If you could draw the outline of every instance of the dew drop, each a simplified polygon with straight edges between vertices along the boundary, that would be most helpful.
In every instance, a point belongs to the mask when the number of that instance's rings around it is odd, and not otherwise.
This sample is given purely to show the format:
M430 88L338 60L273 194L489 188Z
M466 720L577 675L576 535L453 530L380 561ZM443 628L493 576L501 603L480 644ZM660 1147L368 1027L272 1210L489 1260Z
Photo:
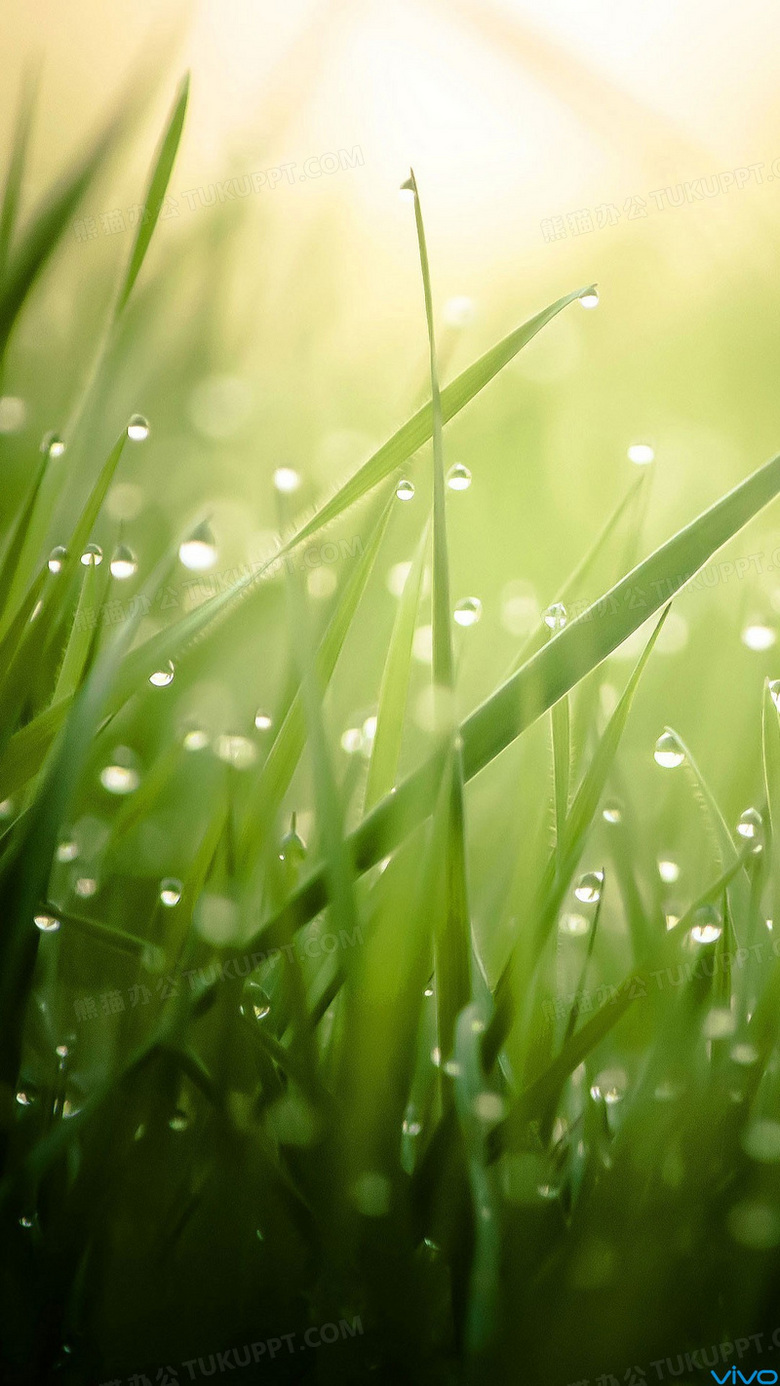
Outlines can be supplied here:
M11 817L14 811L14 803L13 799L9 797L0 801L0 821L5 820Z
M611 801L604 805L602 812L602 816L605 822L611 825L616 825L622 823L622 807L615 801Z
M168 908L176 906L181 899L183 890L183 885L181 881L175 878L164 878L160 884L159 897L162 905Z
M49 933L58 931L61 926L61 922L57 917L47 913L39 913L34 916L34 922L37 928L42 932Z
M691 930L690 937L695 943L704 944L714 943L722 934L722 924L720 916L714 906L706 905L699 908L694 915L695 922Z
M117 547L110 562L110 571L113 577L121 582L134 576L138 568L137 560L131 549L126 545L122 544Z
M90 898L96 894L98 887L96 879L91 877L81 877L76 880L74 888L77 895L81 898Z
M256 982L249 982L244 989L244 995L241 1005L241 1011L243 1015L251 1017L258 1021L265 1019L270 1013L271 1008L269 998L265 990Z
M273 474L273 483L276 490L281 493L288 494L294 492L300 487L301 479L299 473L292 468L284 466L276 469Z
M15 1097L17 1104L24 1107L28 1107L32 1106L35 1100L35 1093L31 1088L27 1087L21 1089L16 1092Z
M126 432L129 439L135 442L145 441L148 437L150 432L150 427L146 418L140 414L135 413L131 416L128 422Z
M463 295L456 295L445 301L443 309L443 319L446 326L454 328L461 328L468 325L473 321L475 314L474 302L470 297Z
M646 443L637 443L629 446L627 450L628 459L636 465L647 465L653 461L655 456L654 449L652 446Z
M240 734L225 734L218 737L216 745L216 752L219 759L239 770L249 769L255 762L257 757L257 750L253 742Z
M102 785L108 792L120 796L130 794L138 788L140 781L137 758L129 748L124 746L119 746L114 749L111 763L107 765L101 770L99 778Z
M727 1007L713 1007L705 1018L702 1031L705 1038L709 1040L720 1040L732 1036L736 1029L737 1022L733 1013Z
M773 702L778 710L780 712L780 680L773 680L768 683L768 688Z
M182 744L185 750L189 752L196 752L205 749L209 744L209 736L207 732L200 728L191 728L184 734Z
M62 546L55 546L50 553L48 560L48 567L50 572L54 574L60 573L67 559L67 550Z
M587 310L593 310L599 305L599 294L594 286L580 296L579 301L582 307Z
M59 434L51 430L45 434L41 442L40 450L43 455L52 459L56 459L62 456L66 449L66 444Z
M78 844L73 840L69 840L60 843L56 850L56 857L58 862L66 863L75 860L78 855Z
M602 1100L609 1106L615 1105L624 1098L628 1080L624 1070L616 1068L605 1070L598 1074L590 1089L591 1097L595 1100Z
M31 1217L22 1215L19 1219L19 1226L25 1229L30 1229L33 1225L33 1220Z
M741 1042L736 1044L731 1048L730 1056L733 1062L741 1066L749 1066L757 1062L759 1057L758 1051L751 1043Z
M178 1132L186 1130L190 1123L190 1119L186 1112L178 1108L170 1118L168 1124L169 1128L173 1131Z
M561 603L553 603L544 611L543 618L544 623L551 631L556 632L563 630L567 622L567 614L565 606Z
M760 850L763 831L763 820L759 811L753 807L749 807L741 815L736 826L736 830L739 836L748 842L753 843L755 850Z
M362 733L360 729L355 727L346 729L339 740L342 748L347 754L352 755L360 751L362 744Z
M670 732L664 732L657 740L654 751L654 759L659 766L670 769L677 768L683 763L685 756L675 735Z
M589 922L584 916L576 913L567 913L561 917L559 924L559 932L571 937L581 936L587 933L590 927Z
M482 612L482 606L480 601L476 596L463 599L456 604L453 615L455 622L462 627L469 627L475 625L480 619Z
M768 650L776 643L777 635L776 630L761 620L753 620L744 627L741 636L742 643L751 651L760 652Z
M403 1120L402 1128L403 1134L413 1137L418 1136L422 1130L422 1126L419 1121L407 1118Z
M409 501L414 498L415 490L413 483L410 480L404 479L398 482L396 489L396 495L399 500L404 501Z
M179 547L178 553L180 561L187 569L194 571L204 571L210 569L217 560L218 552L213 533L207 522L203 522L193 532Z
M266 731L270 729L272 725L272 718L262 710L258 710L255 715L254 720L254 724L257 730L262 731Z
M574 889L575 897L582 902L591 904L599 902L604 880L604 871L596 871L583 874Z
M103 560L103 556L102 549L97 544L88 544L81 555L80 560L81 564L86 567L95 567L100 565Z
M399 188L399 196L403 202L413 203L415 199L415 190L414 185L411 179L407 179Z
M156 687L164 687L169 685L173 680L175 671L173 663L169 660L162 668L152 673L149 677L149 683Z
M493 1125L504 1117L506 1110L506 1104L503 1098L498 1094L490 1092L481 1092L473 1100L473 1110L478 1119L486 1125Z
M664 883L669 884L675 883L678 879L680 874L680 867L676 861L669 859L663 859L658 861L658 870L660 878Z
M454 464L447 473L447 486L454 491L465 491L471 486L472 478L470 470L462 464Z

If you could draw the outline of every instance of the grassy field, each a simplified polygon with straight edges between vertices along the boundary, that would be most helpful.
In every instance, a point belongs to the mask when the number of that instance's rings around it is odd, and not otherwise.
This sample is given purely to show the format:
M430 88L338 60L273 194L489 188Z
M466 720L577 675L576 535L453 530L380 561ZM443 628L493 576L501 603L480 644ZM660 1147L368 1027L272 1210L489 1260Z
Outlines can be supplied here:
M438 301L435 240L425 238L425 190L411 174L401 187L420 308L408 342L347 341L334 271L311 244L305 264L319 291L284 301L269 264L248 307L235 266L258 252L239 215L196 220L166 240L165 201L188 108L188 80L177 88L132 228L96 249L73 235L100 180L138 133L139 104L121 106L92 147L36 207L22 197L35 97L24 97L0 213L0 453L5 479L0 566L0 1216L3 1225L0 1355L8 1382L169 1384L222 1373L277 1382L691 1383L772 1361L780 1235L779 937L780 669L777 659L780 459L771 456L778 345L761 269L731 272L727 303L705 295L659 326L649 283L623 324L607 302L627 302L624 252L599 250L598 283L561 283L549 307L522 283L514 319L481 344L466 304Z

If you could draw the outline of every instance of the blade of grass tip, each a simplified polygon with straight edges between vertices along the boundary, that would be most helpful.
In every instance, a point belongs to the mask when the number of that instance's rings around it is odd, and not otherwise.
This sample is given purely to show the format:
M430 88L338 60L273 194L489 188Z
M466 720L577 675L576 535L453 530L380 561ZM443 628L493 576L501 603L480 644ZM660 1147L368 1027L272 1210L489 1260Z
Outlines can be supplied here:
M23 79L18 111L0 216L0 282L6 269L13 236L17 221L23 180L34 112L39 89L40 67L39 62L34 69L28 70Z
M399 760L412 663L413 641L424 576L430 525L426 523L400 597L380 686L376 731L373 741L365 792L365 807L366 811L391 790L395 782Z
M141 665L163 658L174 659L208 629L214 630L218 621L271 570L302 544L382 482L424 445L432 436L432 406L427 405L410 419L327 501L282 546L266 563L170 626L165 632L153 637L134 655ZM560 299L516 329L470 366L441 392L442 419L447 422L461 411L535 335L563 309L587 293L588 288L582 288Z
M125 307L142 266L163 205L182 134L189 96L190 74L186 73L179 86L165 132L158 150L143 206L144 210L140 220L126 275L117 299L114 317L118 318Z
M75 403L66 427L66 437L71 438L82 420L104 364L113 345L122 322L124 311L144 262L165 198L182 133L189 95L190 74L186 73L179 86L167 124L154 161L150 178L126 272L93 359L88 378Z
M475 710L462 725L465 777L468 781L495 759L509 744L621 644L679 589L731 538L780 492L780 456L773 458L668 540L549 642ZM352 835L356 866L362 872L386 855L432 809L442 758L436 752L368 815ZM287 906L299 925L322 907L323 880L316 870ZM272 930L276 922L271 918L259 930L257 938Z
M29 218L23 230L18 248L10 254L0 288L0 366L4 358L11 332L30 291L47 261L53 254L85 193L102 167L126 125L130 108L118 112L99 135L85 156L65 174L59 183L42 201Z
M444 927L436 941L437 997L441 1054L448 1055L454 1042L457 1015L468 1002L471 990L470 967L471 960L470 929L466 875L465 817L461 747L454 718L455 688L447 533L441 399L436 354L433 307L428 254L419 192L413 170L405 187L413 192L417 236L423 286L430 361L433 457L433 543L432 590L433 648L432 668L434 705L444 695L446 734L451 740L451 779L446 877L447 885Z

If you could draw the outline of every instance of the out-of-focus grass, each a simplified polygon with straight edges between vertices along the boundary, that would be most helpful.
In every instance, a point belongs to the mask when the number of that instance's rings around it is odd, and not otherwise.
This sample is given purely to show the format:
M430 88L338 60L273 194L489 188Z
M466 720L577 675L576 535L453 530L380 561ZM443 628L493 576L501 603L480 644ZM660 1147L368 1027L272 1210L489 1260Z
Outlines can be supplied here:
M2 1344L10 1380L100 1381L343 1320L361 1328L316 1352L258 1367L274 1380L512 1380L579 1381L769 1327L780 1219L775 946L778 695L772 684L774 534L747 526L780 489L778 458L748 476L698 443L684 444L706 477L695 509L665 487L692 420L671 381L651 437L631 433L616 361L614 411L591 415L587 333L615 332L568 293L480 354L458 339L440 390L435 255L429 268L419 197L410 180L427 317L432 404L374 407L376 381L333 362L315 310L304 378L260 324L257 380L227 340L220 306L238 249L226 220L184 230L174 251L151 240L184 120L186 84L176 98L146 192L148 215L109 284L96 284L58 387L51 343L26 325L43 322L60 251L64 231L95 170L88 159L36 220L16 217L28 117L24 111L6 205L0 312L7 340L1 444L8 478L0 628L2 1223ZM600 429L611 446L655 442L660 478L636 482L629 462L593 458ZM521 372L548 337L547 374L558 352L582 351L579 375L542 386ZM709 345L705 323L663 348L682 359ZM374 447L333 432L336 422L390 441ZM724 423L715 406L707 437L718 442ZM745 447L760 429L731 422ZM96 304L116 313L108 340ZM349 478L334 490L329 455ZM707 582L676 595L700 568Z

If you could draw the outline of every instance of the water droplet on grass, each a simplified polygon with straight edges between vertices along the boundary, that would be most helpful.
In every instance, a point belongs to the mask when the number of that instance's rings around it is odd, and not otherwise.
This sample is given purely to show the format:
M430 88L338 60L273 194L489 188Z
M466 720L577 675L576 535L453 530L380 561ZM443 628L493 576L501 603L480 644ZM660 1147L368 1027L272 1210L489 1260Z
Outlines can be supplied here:
M48 560L48 567L50 572L54 574L60 573L67 559L67 550L62 546L55 546L50 553Z
M50 933L58 931L61 926L61 922L57 917L47 913L39 913L34 916L34 922L37 928L42 932Z
M103 553L101 548L96 544L91 543L86 546L80 557L81 564L86 567L95 567L100 565L103 560Z
M24 1215L19 1218L19 1226L25 1229L30 1229L33 1225L33 1218L25 1215Z
M591 1097L595 1100L601 1100L611 1106L615 1105L623 1099L627 1086L627 1076L624 1070L616 1068L605 1070L598 1074L590 1089Z
M752 1044L744 1042L734 1044L730 1052L730 1056L733 1062L741 1066L749 1066L757 1062L759 1057L758 1051Z
M81 898L90 898L96 894L98 887L96 879L91 877L81 877L76 880L74 888L76 894Z
M589 922L584 916L574 913L567 913L561 917L559 924L559 931L563 934L570 936L581 936L587 933L590 927Z
M752 651L759 652L768 650L776 643L777 635L775 629L764 622L756 619L747 624L742 631L741 639L743 644Z
M413 483L410 480L404 479L398 482L396 489L396 495L399 500L404 501L409 501L414 498L415 490Z
M703 1025L703 1036L709 1040L718 1040L730 1037L734 1034L737 1025L736 1018L730 1010L724 1007L713 1007L705 1017Z
M780 680L772 680L768 684L770 695L776 707L780 712Z
M657 740L654 751L654 758L659 767L672 769L679 767L685 759L685 755L675 735L670 732L664 732Z
M178 1108L169 1119L168 1126L172 1131L179 1132L186 1130L190 1123L190 1119L187 1113Z
M669 884L676 882L680 874L680 868L677 862L670 859L663 859L658 861L658 870L660 878L664 883Z
M264 731L269 730L272 725L272 718L266 713L259 709L254 716L254 724L257 730Z
M563 630L567 623L567 612L565 606L561 603L553 603L544 611L543 618L544 623L551 631L556 632Z
M183 541L179 547L178 553L180 561L187 569L194 571L204 571L210 569L217 560L218 552L214 536L208 523L204 522L195 529L188 539Z
M273 475L273 481L275 489L279 492L285 494L289 494L297 490L301 484L301 478L298 472L290 467L283 466L276 469Z
M575 897L583 903L597 903L600 899L604 878L603 871L585 873L580 879L574 889Z
M415 192L414 185L411 179L407 179L399 188L399 196L402 201L413 203L415 199Z
M128 747L120 746L114 749L111 763L104 767L100 773L100 781L103 787L110 793L121 796L132 793L138 788L140 781L137 758Z
M469 627L475 625L480 619L482 612L482 605L478 598L470 597L462 600L456 605L453 613L455 622L462 627Z
M128 422L126 432L129 439L135 442L145 441L148 437L150 433L150 427L146 418L140 414L136 413L131 416Z
M655 456L654 449L652 446L646 443L637 443L629 446L627 450L628 459L636 465L647 465L653 461Z
M191 728L184 734L182 744L184 749L189 752L195 752L200 751L208 747L210 738L207 732L200 728Z
M736 828L738 835L745 840L753 844L756 850L760 850L762 844L763 826L763 820L759 811L753 807L750 807L743 812L738 821Z
M168 908L172 908L180 902L183 890L183 885L181 881L175 878L166 878L161 881L160 886L159 897L162 905Z
M362 744L362 733L360 729L353 727L346 730L341 736L340 743L342 748L347 754L352 755L360 751Z
M76 842L72 840L68 840L59 844L56 850L56 857L59 862L66 863L75 860L78 855L78 846Z
M163 667L153 672L149 677L149 683L156 687L164 687L169 685L173 680L175 672L173 662L169 660Z
M120 581L127 580L136 574L138 567L137 559L131 549L126 545L122 544L117 547L110 562L110 571L113 577Z
M713 905L706 905L699 908L695 913L694 918L695 922L690 932L691 939L697 944L712 944L722 935L722 922L718 912Z
M468 468L461 464L454 464L447 473L447 486L454 491L465 491L471 486L472 478L471 473Z
M579 301L581 305L584 309L591 310L595 309L599 303L599 295L595 287L588 290L580 296Z
M622 823L622 810L620 805L616 801L611 801L604 806L602 812L602 816L605 822L611 825Z
M18 1105L25 1107L29 1107L33 1105L36 1095L33 1089L27 1086L18 1090L15 1095L15 1099Z
M255 762L257 758L257 749L252 741L240 734L225 734L218 737L216 745L216 751L218 758L238 770L244 770L250 768Z
M51 430L45 434L41 442L40 450L42 454L52 459L56 459L62 456L66 449L66 444L59 434Z

